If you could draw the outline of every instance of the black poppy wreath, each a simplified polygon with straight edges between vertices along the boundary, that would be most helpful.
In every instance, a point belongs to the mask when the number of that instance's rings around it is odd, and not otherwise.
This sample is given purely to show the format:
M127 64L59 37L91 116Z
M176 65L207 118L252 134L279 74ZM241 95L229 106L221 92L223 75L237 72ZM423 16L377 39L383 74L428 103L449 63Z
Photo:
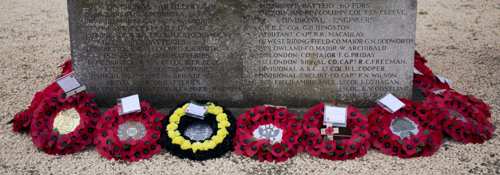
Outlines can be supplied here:
M431 109L436 113L444 116L441 122L442 126L444 132L456 141L464 143L482 143L491 138L495 128L491 121L491 115L489 106L485 103L471 96L465 96L453 90L448 90L439 94L434 94L428 97L423 103L426 108Z
M93 100L94 95L82 92L72 96L66 97L63 90L54 83L47 88L41 95L43 98L36 106L31 123L30 133L35 146L49 154L68 154L77 152L82 150L93 143L95 126L100 116L100 114L96 104Z
M212 102L204 101L197 101L192 103L190 102L183 103L172 111L167 119L163 122L162 137L162 145L171 153L181 158L187 158L193 160L205 160L219 157L232 150L232 141L235 130L235 120L231 113L227 109ZM191 104L203 106L206 110L203 116L193 117L189 115L187 110Z
M123 115L119 115L120 108L119 104L107 110L97 124L96 137L95 142L97 151L104 157L108 159L122 160L131 162L149 158L160 152L161 148L159 144L161 127L161 122L164 118L164 116L158 112L146 102L140 102L141 112L137 112Z
M378 106L372 108L368 117L370 125L369 129L371 136L371 142L373 147L385 154L405 158L424 156L430 156L438 150L442 143L442 137L441 128L439 123L441 116L437 116L433 113L425 109L420 104L404 99L400 100L406 105L399 110L393 113L389 112L385 108Z
M304 115L304 134L306 139L304 143L306 151L313 156L333 160L341 160L352 159L364 156L367 152L370 146L369 140L368 121L366 117L354 107L350 106L347 109L347 126L351 131L352 135L347 138L330 139L321 133L321 129L323 125L325 103L320 103L310 108ZM326 128L327 130L332 128Z
M236 136L234 140L234 148L236 154L253 158L260 161L281 162L286 160L294 156L298 153L303 151L303 147L301 143L303 139L302 119L291 113L285 107L263 106L258 106L253 108L252 108L239 116L237 122L237 127Z

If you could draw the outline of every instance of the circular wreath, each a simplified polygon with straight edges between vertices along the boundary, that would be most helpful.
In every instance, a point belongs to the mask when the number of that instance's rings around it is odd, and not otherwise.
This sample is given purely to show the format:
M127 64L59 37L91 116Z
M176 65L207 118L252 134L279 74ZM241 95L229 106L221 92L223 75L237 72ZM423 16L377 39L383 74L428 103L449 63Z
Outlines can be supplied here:
M100 117L100 113L96 104L93 100L94 95L82 92L66 98L62 89L54 91L47 91L43 93L43 99L38 104L33 114L30 130L32 141L36 147L49 154L58 154L60 155L74 153L82 150L93 143L94 136L94 132L97 121Z
M302 136L303 131L302 126L302 118L296 117L296 115L289 112L287 108L283 107L265 106L257 106L240 115L237 120L237 127L236 136L234 140L234 148L236 154L257 159L260 161L279 162L285 161L289 158L294 156L298 153L303 151L303 147L301 143L303 139ZM271 137L262 137L264 136L273 136Z
M491 138L495 128L491 121L491 115L489 106L485 103L472 96L465 96L453 90L449 90L440 94L432 95L428 97L423 103L427 108L431 108L444 116L441 122L442 126L444 132L458 142L467 143L482 143Z
M30 104L27 109L24 110L15 114L14 118L8 123L12 123L14 132L22 133L27 132L30 130L31 121L33 117L33 113L40 103L45 97L45 95L44 94L53 92L57 92L61 90L61 88L55 83L53 83L47 87L43 90L35 93L35 94ZM59 66L61 69L61 73L60 77L68 74L72 72L73 71L71 59L67 59L63 64Z
M347 109L347 127L351 130L352 134L351 138L332 140L330 140L321 134L321 128L323 125L324 115L323 111L325 106L322 102L310 108L304 115L304 123L305 137L306 139L304 143L306 151L313 156L333 160L341 160L352 159L364 156L367 152L370 146L369 140L368 119L354 107L350 106Z
M160 152L161 148L159 144L161 127L161 121L163 120L164 116L158 112L146 102L140 102L141 112L127 114L120 116L119 113L120 107L117 105L107 110L97 124L97 135L95 141L97 151L104 157L108 159L123 160L131 162L149 158Z
M422 156L430 156L438 150L442 142L442 137L441 128L439 124L440 117L422 107L421 105L402 98L401 100L406 106L394 113L391 113L379 106L373 108L368 117L370 125L369 130L371 134L371 142L373 147L385 154L406 158Z
M202 101L198 101L197 104L204 104L207 110L205 116L201 119L187 116L186 111L190 103L183 103L171 112L168 119L163 122L164 129L162 131L162 146L166 148L169 152L181 158L186 158L194 160L204 160L219 157L232 150L232 140L235 130L235 119L229 111L222 107L212 102Z

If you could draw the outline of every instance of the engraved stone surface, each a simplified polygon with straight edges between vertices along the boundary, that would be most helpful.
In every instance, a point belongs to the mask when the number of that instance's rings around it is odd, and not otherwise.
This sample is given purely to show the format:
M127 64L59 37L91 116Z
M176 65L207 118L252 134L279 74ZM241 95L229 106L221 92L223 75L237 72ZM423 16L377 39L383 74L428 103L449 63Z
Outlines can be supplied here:
M271 104L295 107L306 107L318 102L335 100L360 106L367 105L389 92L401 97L411 97L416 15L416 0L146 0L68 0L72 57L77 78L92 91L97 93L99 103L109 105L114 104L117 98L137 93L157 106L173 106L182 100L209 99L230 107L247 107L258 104Z

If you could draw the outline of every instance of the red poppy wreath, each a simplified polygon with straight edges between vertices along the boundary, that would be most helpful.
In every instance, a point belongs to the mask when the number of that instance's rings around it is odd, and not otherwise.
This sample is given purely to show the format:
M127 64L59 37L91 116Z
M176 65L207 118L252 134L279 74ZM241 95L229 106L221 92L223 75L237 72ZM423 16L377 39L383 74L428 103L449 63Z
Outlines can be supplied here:
M43 98L36 106L31 123L30 132L34 145L43 151L49 154L61 154L59 155L74 153L82 150L93 143L95 126L100 116L100 114L96 104L93 100L94 95L82 92L66 98L63 91L55 83L46 88L51 90L47 90L42 93Z
M321 133L321 129L323 125L325 104L321 103L314 106L307 111L304 116L304 129L305 141L304 143L306 151L313 156L333 160L341 160L352 159L364 156L369 148L369 140L368 121L366 117L354 107L351 106L347 107L347 128L351 130L351 136L346 138L340 137L336 139L331 139ZM330 127L324 130L332 129Z
M302 137L302 128L301 119L297 118L295 114L289 112L286 107L262 106L257 106L240 115L237 121L237 129L234 141L234 149L236 154L254 158L260 161L279 162L285 161L303 150L301 145Z
M406 158L422 156L430 156L438 150L442 142L442 135L439 124L440 116L435 116L429 111L418 104L405 99L400 100L406 105L399 110L393 113L389 112L382 107L378 106L372 109L368 117L370 125L369 129L371 136L371 143L373 147L385 154Z
M439 94L431 95L423 102L425 107L430 108L436 113L442 114L444 116L441 122L442 126L444 132L458 142L467 143L482 143L491 138L495 128L491 121L491 115L489 106L485 103L472 96L465 96L453 90L449 90Z
M47 87L43 90L35 93L35 94L28 108L16 114L11 122L13 126L13 131L16 132L21 133L26 132L30 130L31 121L33 117L33 113L43 99L45 98L44 95L45 94L49 92L56 92L61 89L59 87L56 83L53 83ZM72 72L72 63L71 59L67 59L60 67L61 67L61 73L60 77L68 74Z
M103 116L99 121L97 125L97 137L95 141L97 151L104 157L108 159L123 160L131 162L149 158L160 152L161 147L159 143L161 131L161 121L163 120L164 116L158 112L146 102L144 101L140 103L141 108L141 112L127 114L120 116L119 114L120 106L116 105L105 112Z

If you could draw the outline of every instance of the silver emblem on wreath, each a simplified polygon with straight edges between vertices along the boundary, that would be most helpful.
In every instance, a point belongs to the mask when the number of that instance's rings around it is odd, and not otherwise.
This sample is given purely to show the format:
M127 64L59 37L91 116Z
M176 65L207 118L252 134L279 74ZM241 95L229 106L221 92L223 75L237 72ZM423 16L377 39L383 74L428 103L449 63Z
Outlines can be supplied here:
M391 132L398 136L402 139L410 136L418 134L419 130L417 126L413 121L406 117L401 117L403 118L397 118L392 120L391 123L390 128Z
M185 135L190 139L196 141L202 141L207 139L213 134L213 130L212 129L208 124L200 123L196 123L189 126L188 127L184 132L184 136Z
M121 141L129 140L130 139L135 140L139 140L143 138L146 134L146 129L144 125L142 123L133 121L129 121L119 125L118 132L118 136Z
M272 144L281 142L283 134L283 130L271 124L266 124L268 125L262 125L255 129L253 133L253 136L258 139L264 139L269 140Z

